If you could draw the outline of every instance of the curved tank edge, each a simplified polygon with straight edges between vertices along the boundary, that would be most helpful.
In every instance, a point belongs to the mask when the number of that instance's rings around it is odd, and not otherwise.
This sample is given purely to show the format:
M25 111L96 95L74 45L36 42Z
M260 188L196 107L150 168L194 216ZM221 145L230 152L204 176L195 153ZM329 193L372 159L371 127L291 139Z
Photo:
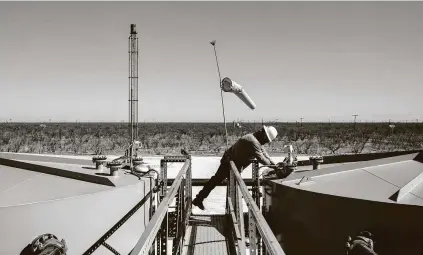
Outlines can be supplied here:
M363 230L370 230L376 237L375 251L385 255L404 254L423 254L423 245L420 241L423 237L423 222L421 218L423 211L422 206L370 201L356 198L344 197L298 189L297 188L274 184L265 186L266 211L265 217L287 254L345 254L344 245L348 237L354 235Z

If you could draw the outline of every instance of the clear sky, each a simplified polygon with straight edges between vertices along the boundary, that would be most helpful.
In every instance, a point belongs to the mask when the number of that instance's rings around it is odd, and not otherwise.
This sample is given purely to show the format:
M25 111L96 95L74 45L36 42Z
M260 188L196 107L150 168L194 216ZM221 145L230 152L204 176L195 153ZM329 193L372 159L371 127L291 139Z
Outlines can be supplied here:
M222 77L230 77L243 86L258 106L252 111L233 94L224 94L227 119L296 121L303 117L304 121L353 120L352 114L359 114L357 120L423 120L423 2L101 2L0 2L0 120L27 121L128 121L128 37L131 22L136 24L139 35L140 60L139 73L139 121L222 121L219 82L213 49L209 42L215 38Z

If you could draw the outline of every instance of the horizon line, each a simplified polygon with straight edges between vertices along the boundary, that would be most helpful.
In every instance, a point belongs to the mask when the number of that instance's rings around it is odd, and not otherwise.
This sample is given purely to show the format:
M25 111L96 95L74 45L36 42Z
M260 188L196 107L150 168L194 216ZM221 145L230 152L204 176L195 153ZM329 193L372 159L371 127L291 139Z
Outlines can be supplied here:
M63 123L70 124L72 123L77 124L101 124L130 124L130 122L108 121L0 121L0 124L65 124ZM230 124L234 123L255 124L271 124L275 123L304 124L327 123L327 124L336 123L347 123L354 124L354 121L348 120L350 121L301 121L262 121L229 121L225 123ZM184 124L188 123L209 124L224 124L224 121L153 121L144 121L142 122L138 122L138 124ZM373 124L382 123L399 123L410 124L423 123L422 121L395 120L387 121L356 121L355 124L368 124L375 123Z

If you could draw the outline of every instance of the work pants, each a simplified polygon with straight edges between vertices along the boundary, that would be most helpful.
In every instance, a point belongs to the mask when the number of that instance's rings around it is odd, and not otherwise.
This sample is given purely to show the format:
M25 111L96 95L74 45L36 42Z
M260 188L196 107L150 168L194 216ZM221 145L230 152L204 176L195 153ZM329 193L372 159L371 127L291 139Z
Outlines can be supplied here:
M220 165L217 171L213 177L206 183L202 190L198 193L197 198L202 200L206 198L207 198L210 193L218 184L222 183L225 179L229 177L230 165L228 161L224 161L222 160Z

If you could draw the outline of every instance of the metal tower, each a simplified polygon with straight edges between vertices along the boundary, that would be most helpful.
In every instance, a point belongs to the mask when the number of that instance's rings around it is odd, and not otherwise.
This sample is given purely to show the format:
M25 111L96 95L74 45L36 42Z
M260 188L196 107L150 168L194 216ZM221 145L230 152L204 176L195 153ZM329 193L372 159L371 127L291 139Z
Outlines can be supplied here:
M134 154L134 143L138 138L138 39L135 24L131 24L130 29L130 35L128 39L129 55L129 120L130 144L130 155L128 155L130 160L132 166L132 158Z

